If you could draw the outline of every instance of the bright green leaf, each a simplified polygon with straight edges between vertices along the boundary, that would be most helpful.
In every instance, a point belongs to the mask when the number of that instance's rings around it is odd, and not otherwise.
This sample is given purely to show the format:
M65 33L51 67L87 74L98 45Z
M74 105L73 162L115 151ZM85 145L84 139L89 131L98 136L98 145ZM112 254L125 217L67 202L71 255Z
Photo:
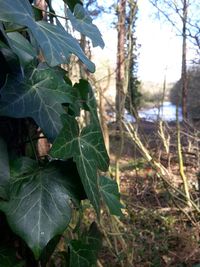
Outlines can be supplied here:
M27 245L31 248L36 258L38 259L42 251L49 241L55 236L61 234L67 226L71 218L71 204L69 188L66 178L54 165L50 165L45 168L38 168L28 174L22 175L12 179L10 191L9 201L1 203L1 208L6 215L9 224L13 231L26 241Z
M94 47L99 46L102 48L104 47L104 42L103 40L100 32L96 25L93 24L91 18L87 12L83 7L82 5L78 4L77 4L74 9L74 12L73 15L69 8L67 11L67 14L72 24L73 28L91 39Z
M99 193L97 181L97 173L98 169L104 171L108 169L109 161L100 129L94 125L90 125L86 127L79 133L78 124L76 120L72 117L65 115L63 118L63 128L54 143L50 152L51 156L56 158L65 159L73 157L77 165L77 168L87 195L94 207L98 214L99 208Z
M99 182L100 192L102 197L109 209L110 213L117 216L121 216L122 214L121 209L124 208L122 204L120 202L120 195L118 190L118 186L116 182L117 181L112 180L109 178L102 176L101 176L99 180Z
M1 92L0 111L0 116L6 116L18 118L29 117L33 118L36 122L42 129L47 136L51 141L54 140L57 135L60 131L62 127L60 119L60 115L64 113L64 110L61 103L68 103L72 102L70 90L71 88L64 80L54 72L54 70L49 68L47 69L34 68L29 72L23 80L17 80L15 76L9 76L6 83Z

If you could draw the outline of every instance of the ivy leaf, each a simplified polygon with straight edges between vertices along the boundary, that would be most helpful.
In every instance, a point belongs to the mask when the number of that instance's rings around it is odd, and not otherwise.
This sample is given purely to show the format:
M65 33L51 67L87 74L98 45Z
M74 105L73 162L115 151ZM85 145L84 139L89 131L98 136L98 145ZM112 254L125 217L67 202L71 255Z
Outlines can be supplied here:
M21 77L22 77L22 69L19 60L17 56L11 49L7 48L2 48L1 51L1 58L3 55L4 60L2 61L4 64L5 70L4 68L1 72L2 75L4 71L7 75L7 73L11 73L16 76ZM2 76L4 76L3 74Z
M50 66L55 66L60 64L69 62L69 57L72 53L76 55L86 66L90 72L95 72L95 65L86 57L81 48L77 40L67 33L61 25L53 25L44 21L36 22L36 27L31 29L33 34L43 51L45 58Z
M69 248L70 246L70 267L90 267L96 264L96 250L95 246L88 244L84 243L80 240L72 240L70 243Z
M16 177L24 175L28 173L34 172L34 171L38 166L37 162L34 160L30 158L26 157L22 157L11 160L10 161L10 165L11 177Z
M16 32L11 32L13 33L8 33L9 41L10 45L11 45L14 52L16 53L20 60L22 65L24 66L32 61L36 56L36 52L33 47L28 41L27 39L23 37L20 33Z
M0 116L7 116L16 118L20 118L29 117L33 118L49 139L51 141L53 141L62 128L61 120L60 119L60 115L64 113L64 110L61 103L68 103L72 102L71 93L70 94L71 87L59 76L55 73L53 69L48 68L44 69L35 68L26 74L26 76L23 80L19 80L14 76L8 76L7 82L2 89L1 93L0 110Z
M6 143L0 137L0 197L5 198L6 198L6 189L9 182L10 176L10 171L8 155Z
M122 204L120 202L120 195L118 190L118 186L116 182L117 181L111 180L111 179L104 176L101 176L99 180L99 182L100 192L102 197L109 209L110 213L117 216L121 216L123 215L121 211L122 208L124 208Z
M49 65L53 67L57 65L67 63L69 59L69 57L72 53L79 57L80 60L85 64L89 71L94 72L95 70L95 65L86 57L79 44L77 40L67 33L61 25L53 25L49 23L42 21L35 21L31 6L28 0L20 1L22 0L15 0L13 3L13 0L0 0L0 20L8 22L12 22L23 25L30 29L34 37L37 41L42 50L46 60Z
M99 200L99 192L97 180L97 173L98 169L104 171L108 169L109 162L103 139L102 134L99 129L94 125L90 125L84 128L79 132L78 124L75 118L66 115L62 116L63 128L58 136L55 141L50 152L51 156L56 158L65 159L72 157L76 161L77 168L87 195L94 207L98 214L100 205Z
M87 243L94 247L95 247L96 251L96 259L98 255L98 253L100 250L102 246L102 235L98 228L97 224L95 223L97 222L93 222L90 227L88 234L86 238L87 239Z
M72 240L69 245L70 249L70 267L80 266L81 267L87 267L96 266L96 262L98 257L98 252L100 251L102 244L102 235L99 230L96 223L94 221L90 226L89 231L84 233L83 234L80 240Z
M77 4L81 4L83 3L79 0L63 0L68 6L73 13L74 8L76 5Z
M30 27L34 25L32 8L28 0L22 0L24 1L19 0L15 0L15 1L10 0L4 1L5 0L0 0L0 11L1 9L0 16L0 20L8 22L13 22L17 24L26 25L24 26Z
M25 266L25 262L21 261L19 261L16 257L16 251L10 248L4 247L0 247L0 266L5 267L23 267Z
M70 198L71 192L65 176L56 168L50 163L46 168L37 168L32 172L13 178L10 185L10 194L8 202L1 202L0 206L6 215L8 223L13 231L26 241L27 245L32 249L36 259L38 259L42 251L50 240L55 236L61 234L67 226L71 218L71 202Z
M80 116L80 110L83 109L87 111L91 111L90 110L87 104L89 92L89 88L90 89L88 85L89 84L88 82L84 80L80 80L79 83L75 83L73 87L74 101L73 103L69 105L70 110L71 110L73 115L76 117L76 116Z
M94 47L99 46L102 48L104 48L104 44L105 45L100 32L96 25L95 26L92 22L92 19L82 5L78 4L77 4L74 9L74 13L71 12L69 8L67 11L67 15L69 18L71 22L74 29L85 35L91 39Z
M78 91L78 96L79 100L82 104L81 108L82 107L85 110L90 112L90 119L94 125L95 124L98 128L101 128L100 125L97 112L97 105L94 93L90 84L87 80L81 79L80 78L79 83L74 84L74 88ZM101 130L100 131L101 133Z
M64 176L62 177L66 177L66 182L69 194L74 203L78 205L80 204L80 200L86 199L87 197L81 181L81 179L78 172L77 167L75 163L72 158L71 158L66 161L61 161L57 160L52 162L51 164L57 169L59 169L59 172Z

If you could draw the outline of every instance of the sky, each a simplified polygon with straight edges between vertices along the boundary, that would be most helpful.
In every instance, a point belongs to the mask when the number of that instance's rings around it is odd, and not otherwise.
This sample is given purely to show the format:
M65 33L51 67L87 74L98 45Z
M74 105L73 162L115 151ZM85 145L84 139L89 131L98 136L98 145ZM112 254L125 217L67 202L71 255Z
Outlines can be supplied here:
M174 82L180 78L181 70L181 53L182 41L180 37L178 37L173 27L168 23L159 20L155 15L156 11L154 7L150 4L148 0L139 0L139 11L136 31L138 44L141 44L140 50L139 61L139 67L138 74L141 79L146 81L150 81L163 82L165 74L168 82Z
M155 15L156 11L154 7L150 4L148 0L138 0L139 10L136 30L137 42L140 46L138 60L138 76L141 81L149 81L161 83L163 82L165 75L167 82L174 82L180 79L181 71L181 53L182 41L180 37L179 38L171 25L158 20ZM117 32L110 25L111 18L108 14L104 14L103 17L98 18L95 22L103 34L105 45L104 51L100 51L96 48L97 54L95 58L98 65L98 60L102 60L103 55L108 57L113 64L115 64L116 60Z
M163 82L165 75L168 82L175 82L180 78L181 70L181 49L182 43L181 38L177 36L170 24L158 20L155 16L155 10L148 0L138 0L139 9L136 32L138 45L140 45L138 61L138 76L141 81ZM98 27L102 33L105 44L105 49L96 48L92 51L95 55L94 60L98 69L105 59L111 64L115 65L116 59L117 37L117 33L111 24L113 20L113 15L103 14L98 18L93 21ZM63 1L55 0L53 2L58 10L61 12L62 7L58 5ZM105 4L105 0L98 0L101 5Z

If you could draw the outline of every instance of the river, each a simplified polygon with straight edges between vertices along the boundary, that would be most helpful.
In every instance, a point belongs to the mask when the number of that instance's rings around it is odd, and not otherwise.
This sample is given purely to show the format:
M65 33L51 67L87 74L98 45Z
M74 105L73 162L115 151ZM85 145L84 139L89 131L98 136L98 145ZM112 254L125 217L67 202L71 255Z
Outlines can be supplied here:
M148 108L146 108L139 110L139 117L148 121L152 121L151 122L161 119L164 121L170 122L171 121L175 121L176 119L176 106L171 103L172 102L166 101L164 101L162 106L158 107ZM135 120L133 116L127 112L125 112L125 119L129 122L135 122ZM178 115L179 121L182 121L182 114L181 107L179 107L178 110Z

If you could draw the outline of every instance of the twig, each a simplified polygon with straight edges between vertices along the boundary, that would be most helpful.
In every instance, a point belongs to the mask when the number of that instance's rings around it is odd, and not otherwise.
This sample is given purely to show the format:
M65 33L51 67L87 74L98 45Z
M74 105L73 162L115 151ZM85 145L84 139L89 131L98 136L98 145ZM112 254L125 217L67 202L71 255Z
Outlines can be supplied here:
M45 13L53 16L54 17L61 18L66 20L70 20L68 18L60 15L55 14L54 12L48 11L37 6L33 5L33 7Z
M127 123L123 122L125 127L127 130L132 139L138 147L141 153L145 159L149 162L152 167L153 168L155 169L157 176L167 183L172 189L183 197L187 200L185 193L184 193L173 185L167 178L166 180L166 176L170 178L171 178L171 174L168 171L162 164L158 162L151 156L149 152L144 146L133 127L130 123ZM191 206L199 213L200 213L200 210L198 206L190 199Z
M176 113L177 131L177 148L178 152L179 166L180 175L182 179L183 183L184 189L185 194L188 206L191 207L192 205L191 206L190 192L189 194L188 180L185 174L184 169L183 158L182 153L182 149L180 135L180 124L178 120L178 105L176 108Z

